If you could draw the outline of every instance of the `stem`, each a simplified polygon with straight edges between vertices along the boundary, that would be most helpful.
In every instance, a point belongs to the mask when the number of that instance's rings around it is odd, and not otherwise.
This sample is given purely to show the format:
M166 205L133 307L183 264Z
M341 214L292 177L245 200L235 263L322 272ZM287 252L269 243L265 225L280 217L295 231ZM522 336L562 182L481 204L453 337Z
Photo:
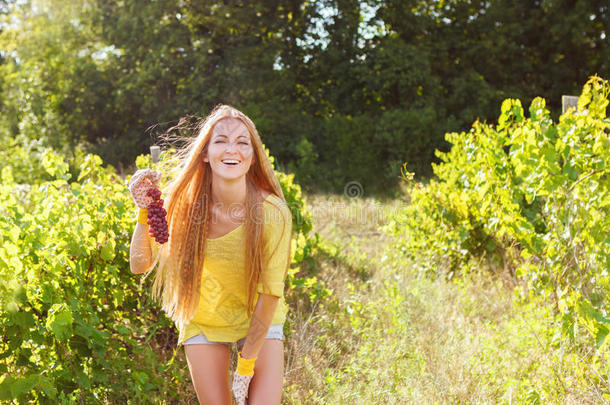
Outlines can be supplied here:
M579 179L568 189L568 193L570 193L577 184L586 179L598 173L604 172L607 170L605 169L601 169L599 170L593 171L585 175Z
M79 402L81 405L84 404L83 393L83 385L79 375L73 363L71 358L66 349L61 342L57 341L57 345L61 348L65 357L67 358L70 365L75 375L79 385L80 390L79 391Z

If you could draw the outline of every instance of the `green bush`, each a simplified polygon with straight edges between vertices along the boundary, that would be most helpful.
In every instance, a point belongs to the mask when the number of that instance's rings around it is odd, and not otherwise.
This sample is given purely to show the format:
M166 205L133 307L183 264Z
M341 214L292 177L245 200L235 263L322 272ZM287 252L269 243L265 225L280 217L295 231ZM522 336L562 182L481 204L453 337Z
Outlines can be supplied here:
M31 182L25 190L12 182L12 165L3 166L0 206L1 213L2 245L0 249L0 332L3 338L0 348L0 366L3 376L0 386L3 400L14 399L21 403L32 401L39 403L104 402L143 402L152 397L180 398L177 388L167 376L174 375L188 380L187 372L172 361L175 354L171 342L170 324L148 297L147 289L129 272L128 261L130 232L135 224L135 208L126 189L126 184L111 170L101 168L101 159L93 154L83 158L76 181L70 182L69 166L62 157L47 149L41 169L51 179Z
M450 277L486 260L492 270L504 269L523 282L522 297L536 295L547 299L555 309L559 334L572 341L576 330L588 330L597 348L603 347L610 328L610 276L607 272L610 268L610 143L609 139L610 123L606 115L610 88L606 80L593 76L585 85L576 109L571 109L553 122L542 98L533 99L527 118L519 100L509 99L503 102L497 126L475 122L470 131L445 135L452 148L448 153L436 152L442 163L432 166L436 177L428 185L412 184L409 188L411 203L395 217L387 229L400 239L399 249L408 257L415 260L417 270L432 276L444 275Z
M179 353L175 346L177 335L173 325L150 297L151 278L144 279L129 272L129 245L135 222L136 207L127 189L128 179L121 179L111 167L103 168L101 159L95 155L80 155L70 161L46 148L37 158L42 165L34 172L22 146L14 146L13 154L7 153L1 167L0 208L0 353L0 401L12 400L21 403L148 403L177 402L192 394L188 368L175 358ZM296 246L294 258L303 259L311 249L311 219L305 208L298 185L292 183L292 175L277 174L295 216ZM294 294L318 294L320 284L300 282L295 269L290 272L289 285L295 287ZM153 166L148 157L140 156L137 161L138 167Z

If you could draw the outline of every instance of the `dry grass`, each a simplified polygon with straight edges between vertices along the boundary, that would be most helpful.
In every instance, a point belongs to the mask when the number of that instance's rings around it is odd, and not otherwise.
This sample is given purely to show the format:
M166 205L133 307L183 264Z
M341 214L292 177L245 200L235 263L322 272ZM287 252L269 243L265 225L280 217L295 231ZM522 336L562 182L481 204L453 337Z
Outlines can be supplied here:
M554 347L546 328L552 318L542 304L515 309L511 288L487 273L469 275L459 280L450 281L419 278L394 251L391 238L378 230L405 201L399 200L381 202L374 199L350 199L343 197L319 195L306 197L307 207L313 214L314 228L325 240L324 247L316 256L316 274L333 292L331 297L314 305L304 300L291 304L292 334L287 340L284 404L336 404L359 403L394 404L417 403L474 403L479 404L531 402L546 403L603 403L600 393L581 385L586 368L569 363L575 359L562 352L562 346Z
M384 394L384 398L392 397L399 388L395 376L384 376L383 365L394 362L395 353L403 350L395 346L393 350L381 350L375 358L362 351L374 350L373 343L399 345L401 339L398 328L377 328L377 326L391 324L393 315L383 299L380 289L384 289L381 258L392 239L378 230L401 204L399 200L383 203L372 198L364 199L352 199L335 196L306 196L307 207L313 214L314 228L326 241L328 248L317 256L317 276L333 291L333 295L324 302L317 302L314 307L300 301L291 312L293 323L293 335L287 341L287 365L285 403L339 403L364 401L363 394L368 397L367 402L379 400L379 391L369 383L373 380L392 378L396 381L393 391ZM364 358L378 362L363 372L363 380L342 381L362 367L357 361ZM367 395L354 388L365 381L372 388ZM348 307L354 312L350 315L347 311ZM373 377L369 372L378 370Z

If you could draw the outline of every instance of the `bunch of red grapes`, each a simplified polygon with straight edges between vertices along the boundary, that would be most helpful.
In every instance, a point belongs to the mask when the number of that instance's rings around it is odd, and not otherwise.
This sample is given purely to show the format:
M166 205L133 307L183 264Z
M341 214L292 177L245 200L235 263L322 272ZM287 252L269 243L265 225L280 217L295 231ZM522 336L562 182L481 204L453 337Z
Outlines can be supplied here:
M150 188L146 194L154 200L147 206L147 223L150 227L149 231L150 235L154 237L157 242L161 244L167 242L169 236L168 225L166 219L167 212L163 207L163 199L161 199L161 191L156 188Z

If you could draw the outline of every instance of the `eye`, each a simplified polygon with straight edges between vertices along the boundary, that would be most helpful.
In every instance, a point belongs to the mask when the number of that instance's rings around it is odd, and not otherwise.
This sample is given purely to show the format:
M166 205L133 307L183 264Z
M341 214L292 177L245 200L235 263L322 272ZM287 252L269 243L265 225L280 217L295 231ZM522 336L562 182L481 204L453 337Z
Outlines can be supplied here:
M247 145L249 144L246 142L240 142L240 144Z
M214 143L224 143L224 141L220 140L218 140Z

